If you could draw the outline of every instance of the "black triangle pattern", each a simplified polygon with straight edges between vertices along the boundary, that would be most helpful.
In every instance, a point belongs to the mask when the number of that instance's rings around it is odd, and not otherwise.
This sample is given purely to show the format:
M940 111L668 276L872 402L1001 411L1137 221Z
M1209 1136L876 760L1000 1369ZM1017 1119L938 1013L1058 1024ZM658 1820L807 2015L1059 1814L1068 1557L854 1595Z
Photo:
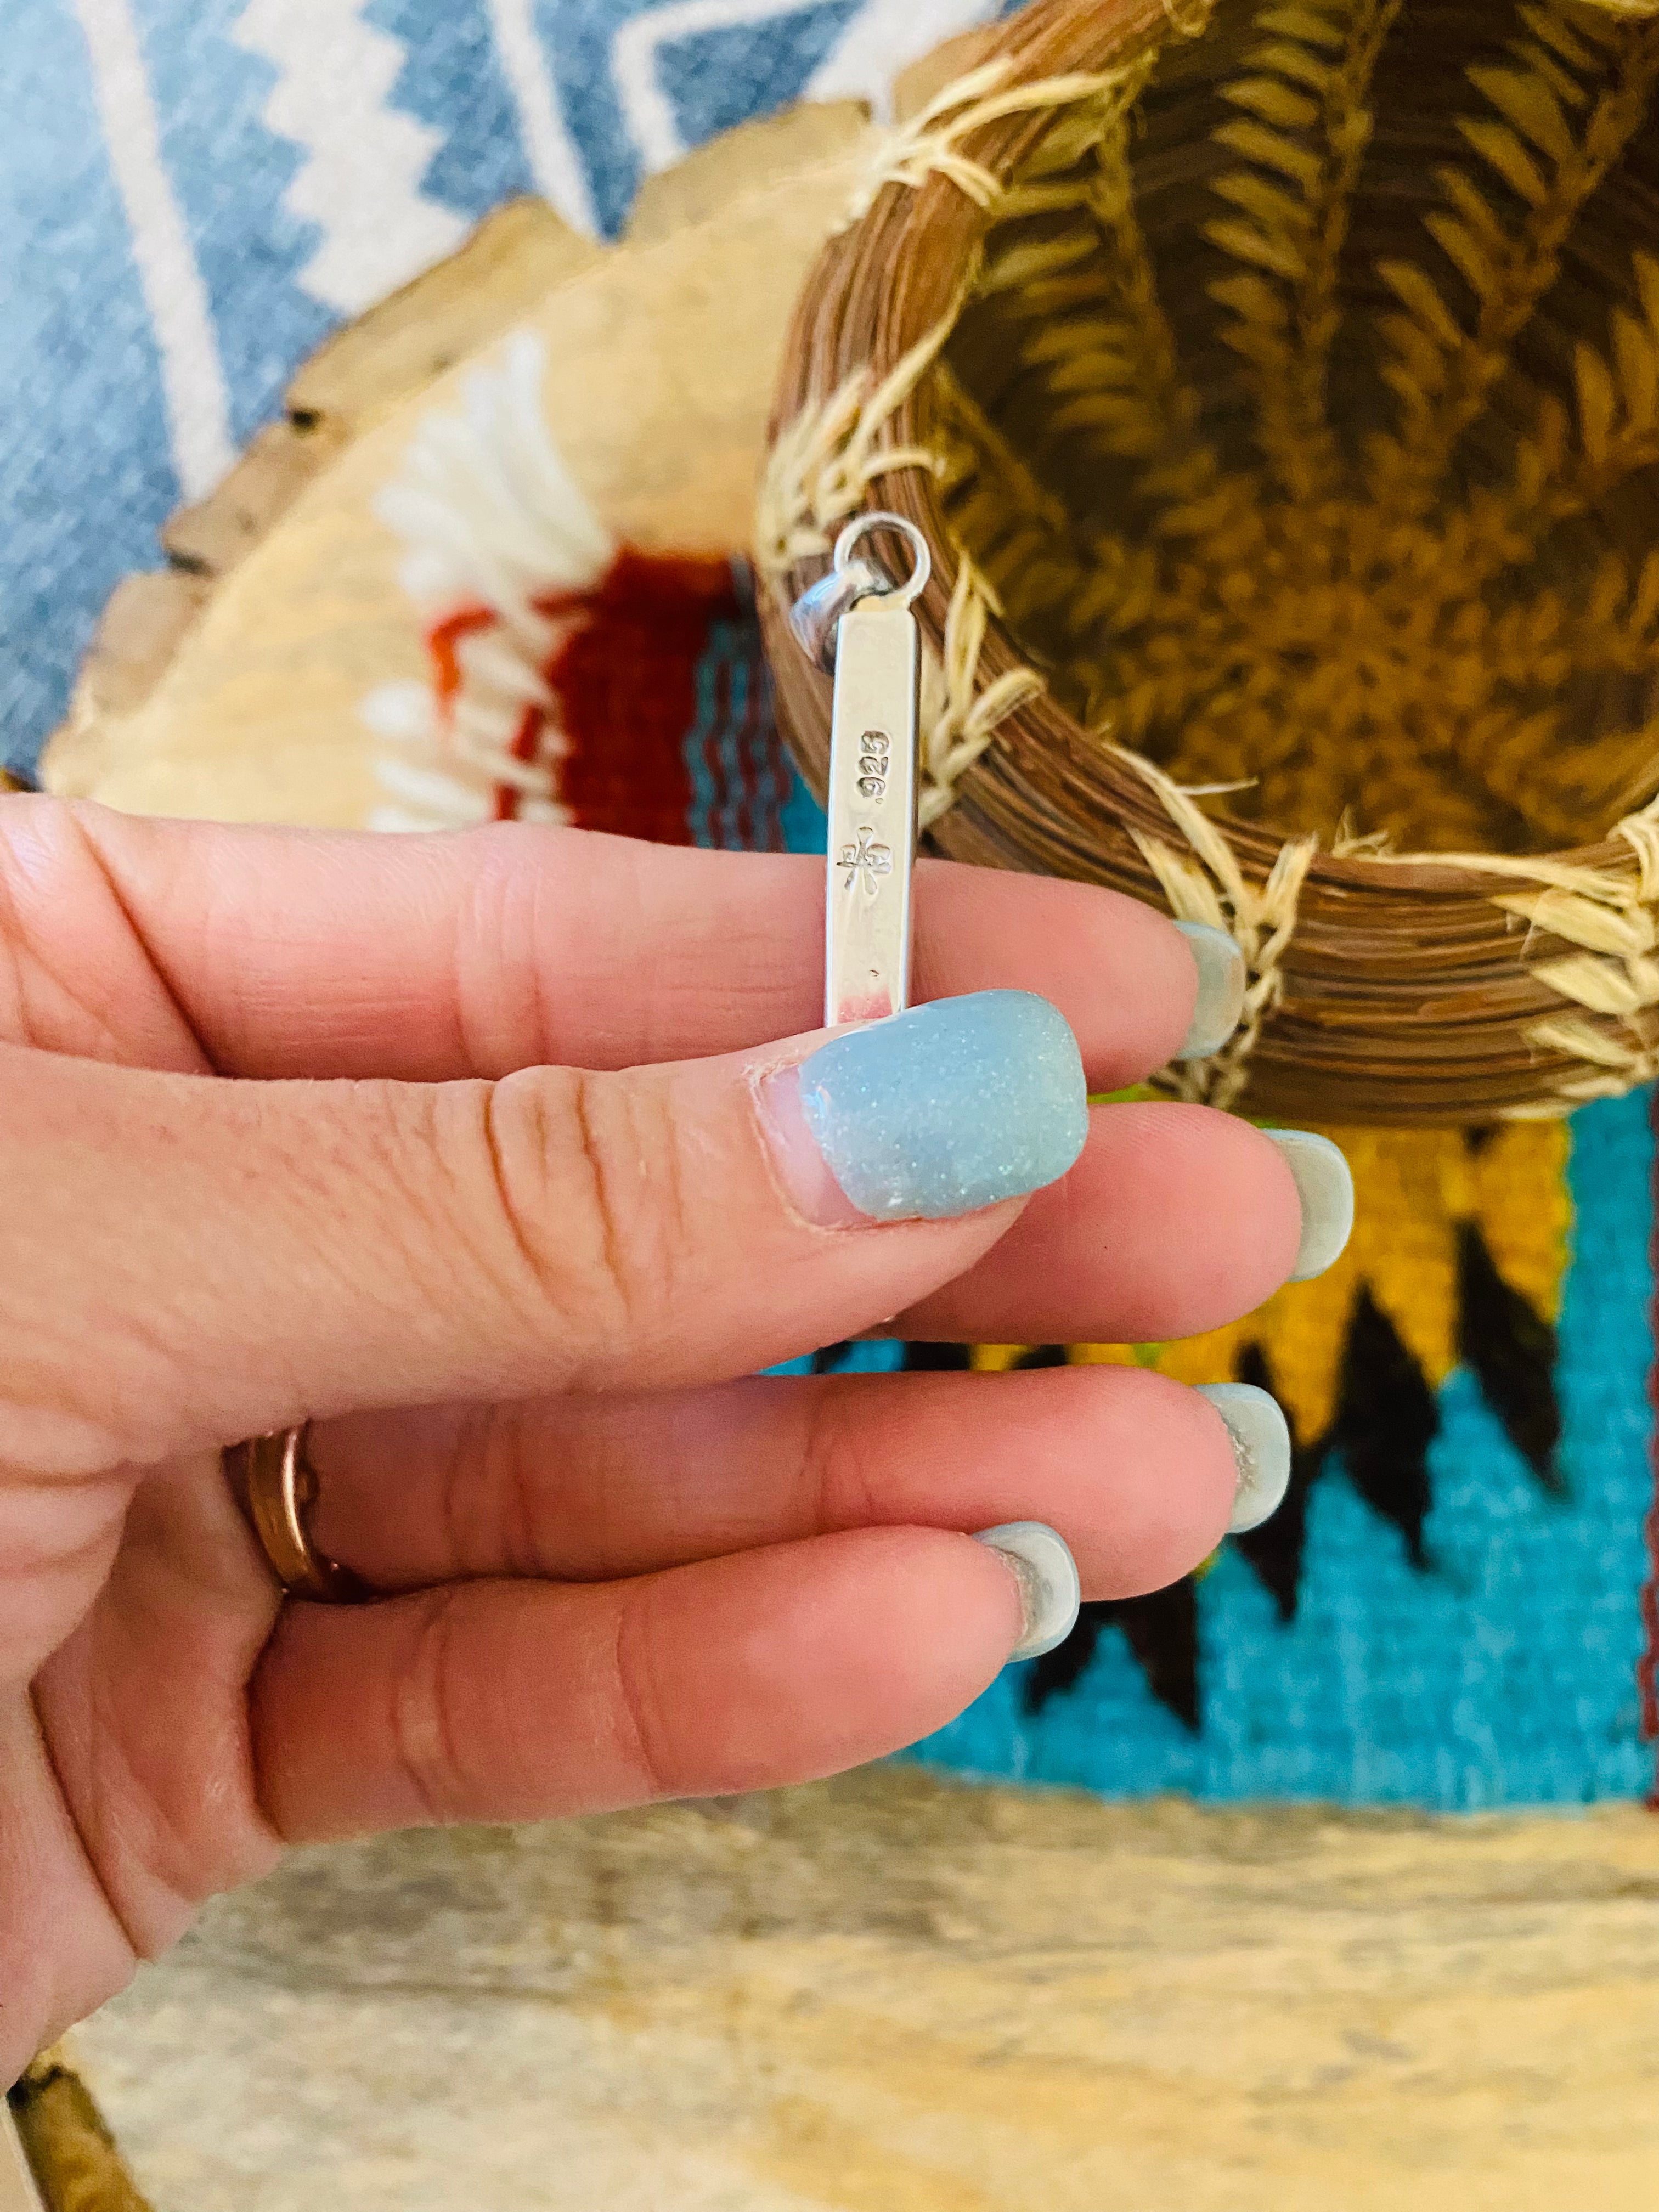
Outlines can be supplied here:
M1196 1583L1188 1576L1165 1589L1129 1599L1086 1602L1081 1607L1078 1625L1064 1644L1032 1662L1023 1689L1027 1711L1039 1713L1054 1697L1074 1686L1090 1666L1101 1636L1111 1626L1120 1628L1157 1698L1194 1735L1201 1725Z
M1547 1490L1559 1496L1565 1488L1557 1457L1562 1423L1554 1382L1557 1347L1556 1329L1500 1276L1478 1228L1471 1222L1462 1226L1459 1252L1460 1351L1515 1446Z
M1114 1603L1085 1601L1079 1608L1079 1619L1069 1637L1056 1648L1031 1662L1024 1684L1024 1702L1028 1711L1039 1712L1053 1698L1074 1686L1091 1663L1100 1637L1116 1615Z
M1411 1563L1420 1570L1428 1565L1422 1531L1431 1501L1427 1464L1427 1450L1439 1428L1439 1412L1434 1392L1388 1317L1364 1288L1355 1303L1344 1352L1337 1416L1328 1443L1340 1449L1349 1477L1362 1498L1403 1537Z

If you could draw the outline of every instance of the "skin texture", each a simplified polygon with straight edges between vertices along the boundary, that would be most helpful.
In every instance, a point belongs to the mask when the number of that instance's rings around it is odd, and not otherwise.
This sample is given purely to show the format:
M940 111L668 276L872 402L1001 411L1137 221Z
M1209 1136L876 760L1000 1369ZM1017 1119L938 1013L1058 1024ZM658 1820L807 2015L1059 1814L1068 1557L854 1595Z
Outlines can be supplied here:
M880 1754L941 1725L993 1680L1020 1632L1014 1580L971 1532L1022 1518L1051 1522L1073 1547L1088 1597L1156 1588L1201 1559L1227 1524L1235 1469L1223 1422L1195 1394L1133 1370L763 1382L752 1370L865 1330L1021 1341L1165 1337L1214 1327L1258 1304L1291 1270L1301 1221L1294 1184L1275 1147L1246 1126L1182 1106L1097 1108L1079 1164L1054 1187L957 1221L815 1224L791 1204L755 1109L757 1077L810 1051L822 956L822 868L807 860L704 854L516 825L444 838L369 840L167 824L16 798L0 809L0 2080L179 1935L204 1897L266 1872L286 1843L424 1820L523 1819L802 1780ZM920 994L1018 988L1049 998L1071 1023L1094 1090L1131 1083L1180 1045L1197 988L1191 955L1167 922L1102 890L926 864L918 873ZM319 1540L387 1595L350 1612L283 1603L223 1484L220 1447L309 1417L323 1488Z

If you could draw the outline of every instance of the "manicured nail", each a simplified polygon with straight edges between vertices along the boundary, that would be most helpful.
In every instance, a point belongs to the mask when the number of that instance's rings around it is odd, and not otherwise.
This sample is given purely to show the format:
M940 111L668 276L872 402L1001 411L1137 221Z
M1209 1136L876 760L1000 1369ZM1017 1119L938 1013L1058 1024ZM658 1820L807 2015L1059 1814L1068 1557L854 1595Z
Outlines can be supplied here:
M1013 1660L1034 1659L1054 1649L1069 1635L1078 1619L1080 1601L1080 1583L1075 1560L1067 1545L1054 1528L1036 1521L1000 1525L978 1534L974 1540L1001 1555L1019 1588L1022 1612L1022 1633L1010 1656Z
M1246 963L1240 946L1225 931L1203 923L1182 921L1175 925L1187 940L1198 971L1200 989L1188 1034L1176 1057L1182 1060L1206 1057L1219 1050L1235 1032L1243 1012L1247 982Z
M762 1116L790 1195L806 1217L818 1221L937 1219L964 1215L1053 1182L1067 1172L1083 1147L1088 1126L1085 1081L1076 1041L1057 1009L1035 994L998 990L939 1000L834 1036L799 1065L769 1074L757 1086Z
M1265 1132L1280 1151L1294 1178L1301 1206L1302 1233L1291 1280L1300 1282L1322 1275L1340 1256L1352 1234L1356 1208L1352 1173L1340 1148L1329 1139L1310 1132L1279 1129Z
M1277 1510L1288 1489L1291 1469L1291 1438L1287 1419L1275 1399L1263 1389L1240 1382L1199 1387L1199 1393L1216 1407L1229 1431L1237 1471L1234 1510L1229 1524L1230 1534L1242 1534L1260 1526Z

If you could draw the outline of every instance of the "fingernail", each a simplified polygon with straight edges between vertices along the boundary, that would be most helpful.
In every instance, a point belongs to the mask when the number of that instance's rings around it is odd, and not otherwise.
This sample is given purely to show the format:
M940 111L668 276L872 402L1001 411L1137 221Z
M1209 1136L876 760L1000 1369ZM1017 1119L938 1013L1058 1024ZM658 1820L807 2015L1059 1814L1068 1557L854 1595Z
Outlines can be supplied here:
M1199 974L1199 990L1189 1030L1176 1057L1182 1060L1207 1057L1220 1049L1236 1030L1243 1012L1247 982L1246 963L1240 946L1225 931L1203 923L1182 921L1175 925L1187 940Z
M1072 1166L1084 1146L1088 1125L1085 1082L1075 1037L1056 1008L1035 994L1000 990L939 1000L833 1037L799 1065L769 1074L757 1086L762 1117L790 1194L810 1219L830 1222L855 1218L880 1222L962 1216L1054 1182Z
M1234 1510L1229 1523L1230 1534L1242 1534L1260 1526L1277 1510L1288 1489L1291 1469L1291 1438L1287 1419L1275 1399L1266 1390L1240 1382L1199 1386L1199 1393L1216 1407L1229 1431L1237 1470Z
M1266 1132L1286 1161L1296 1183L1302 1212L1302 1233L1291 1280L1300 1282L1322 1275L1342 1255L1354 1225L1354 1188L1351 1170L1340 1148L1329 1139L1310 1132L1280 1129Z
M1019 1587L1022 1611L1022 1633L1010 1656L1013 1661L1037 1657L1057 1647L1070 1633L1079 1617L1081 1583L1070 1547L1052 1527L1035 1521L1000 1525L977 1534L974 1540L1001 1555Z

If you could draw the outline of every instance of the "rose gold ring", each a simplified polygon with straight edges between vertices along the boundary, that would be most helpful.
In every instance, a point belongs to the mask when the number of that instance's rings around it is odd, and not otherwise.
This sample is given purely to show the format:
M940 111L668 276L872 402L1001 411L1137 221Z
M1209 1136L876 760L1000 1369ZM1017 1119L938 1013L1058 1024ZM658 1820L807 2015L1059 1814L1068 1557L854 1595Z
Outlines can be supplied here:
M318 1602L339 1605L362 1603L376 1595L356 1574L323 1554L312 1540L308 1522L319 1493L319 1479L306 1450L309 1423L280 1432L252 1438L227 1449L222 1455L226 1477L277 1580L287 1595Z

